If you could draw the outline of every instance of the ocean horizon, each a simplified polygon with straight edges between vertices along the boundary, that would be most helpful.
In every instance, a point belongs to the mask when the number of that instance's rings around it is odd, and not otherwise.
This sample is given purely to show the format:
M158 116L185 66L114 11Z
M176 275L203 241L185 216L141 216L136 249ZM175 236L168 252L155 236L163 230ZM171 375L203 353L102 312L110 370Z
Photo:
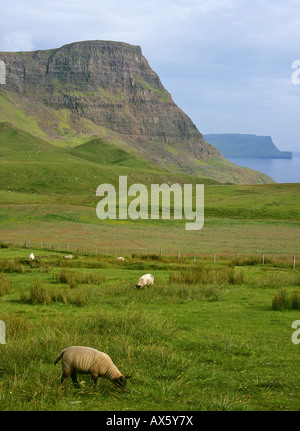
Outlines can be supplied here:
M247 167L258 171L264 173L269 176L278 183L300 183L300 152L293 152L293 158L291 159L260 158L252 158L230 157L225 157L230 161L240 166Z

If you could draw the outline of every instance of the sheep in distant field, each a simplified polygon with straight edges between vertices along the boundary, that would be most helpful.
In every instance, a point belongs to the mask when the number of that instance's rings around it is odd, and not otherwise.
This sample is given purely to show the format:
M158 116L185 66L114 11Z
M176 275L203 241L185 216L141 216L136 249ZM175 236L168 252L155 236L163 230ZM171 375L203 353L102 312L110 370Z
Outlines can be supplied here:
M73 256L71 255L67 255L63 257L66 259L73 259Z
M35 258L34 254L32 252L29 257L29 260L34 260Z
M138 282L136 286L137 289L140 289L144 287L144 286L148 286L153 285L154 281L154 279L153 275L149 274L146 274L139 278Z
M117 256L117 260L124 261L124 257L119 256L118 258Z
M125 385L129 376L123 376L108 355L93 348L81 346L71 346L61 351L59 355L55 358L54 363L55 364L62 358L62 369L63 373L61 379L61 386L64 388L66 380L71 376L74 386L79 388L79 385L76 377L76 373L85 374L91 374L93 383L96 384L98 377L106 378L112 382L115 385L120 387Z

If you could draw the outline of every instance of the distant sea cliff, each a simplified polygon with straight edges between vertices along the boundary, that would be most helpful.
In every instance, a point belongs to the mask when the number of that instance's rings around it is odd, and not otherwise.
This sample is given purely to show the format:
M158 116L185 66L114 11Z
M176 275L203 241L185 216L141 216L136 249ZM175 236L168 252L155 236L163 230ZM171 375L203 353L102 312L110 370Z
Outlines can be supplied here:
M293 157L292 152L288 151L280 151L273 142L271 136L260 136L252 134L204 134L203 137L209 144L213 145L226 157L260 158L275 158L292 159Z

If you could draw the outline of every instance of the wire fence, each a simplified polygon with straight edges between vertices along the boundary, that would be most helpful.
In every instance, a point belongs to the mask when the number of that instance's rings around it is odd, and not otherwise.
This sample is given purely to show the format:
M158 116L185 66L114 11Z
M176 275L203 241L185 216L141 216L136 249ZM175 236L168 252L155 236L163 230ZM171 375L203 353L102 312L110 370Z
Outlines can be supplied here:
M165 257L172 257L179 261L185 260L189 260L194 262L199 261L206 261L215 263L234 260L237 263L241 264L248 259L248 265L260 263L262 265L270 263L275 263L289 265L294 269L299 265L300 259L300 254L291 254L257 253L248 253L235 251L233 252L205 252L192 250L187 251L163 249L162 247L153 248L143 248L131 247L131 248L107 246L89 246L66 243L38 242L34 242L30 240L21 241L13 240L0 240L0 244L1 248L10 247L33 250L37 253L40 251L56 252L62 254L71 254L85 256L110 256L137 257L157 259Z

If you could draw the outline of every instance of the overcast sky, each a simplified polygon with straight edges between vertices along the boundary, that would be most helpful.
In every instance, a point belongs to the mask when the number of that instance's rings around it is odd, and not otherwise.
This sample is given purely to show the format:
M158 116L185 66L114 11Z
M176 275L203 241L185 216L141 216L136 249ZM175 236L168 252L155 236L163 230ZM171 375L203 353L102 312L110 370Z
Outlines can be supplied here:
M171 94L175 102L192 120L202 133L248 133L272 136L275 145L282 150L300 151L300 84L293 83L292 74L297 71L292 68L292 63L300 58L300 0L294 0L72 0L58 1L54 0L0 0L0 51L17 51L55 48L71 42L86 40L106 40L121 41L140 46L151 67L158 73L164 86Z

